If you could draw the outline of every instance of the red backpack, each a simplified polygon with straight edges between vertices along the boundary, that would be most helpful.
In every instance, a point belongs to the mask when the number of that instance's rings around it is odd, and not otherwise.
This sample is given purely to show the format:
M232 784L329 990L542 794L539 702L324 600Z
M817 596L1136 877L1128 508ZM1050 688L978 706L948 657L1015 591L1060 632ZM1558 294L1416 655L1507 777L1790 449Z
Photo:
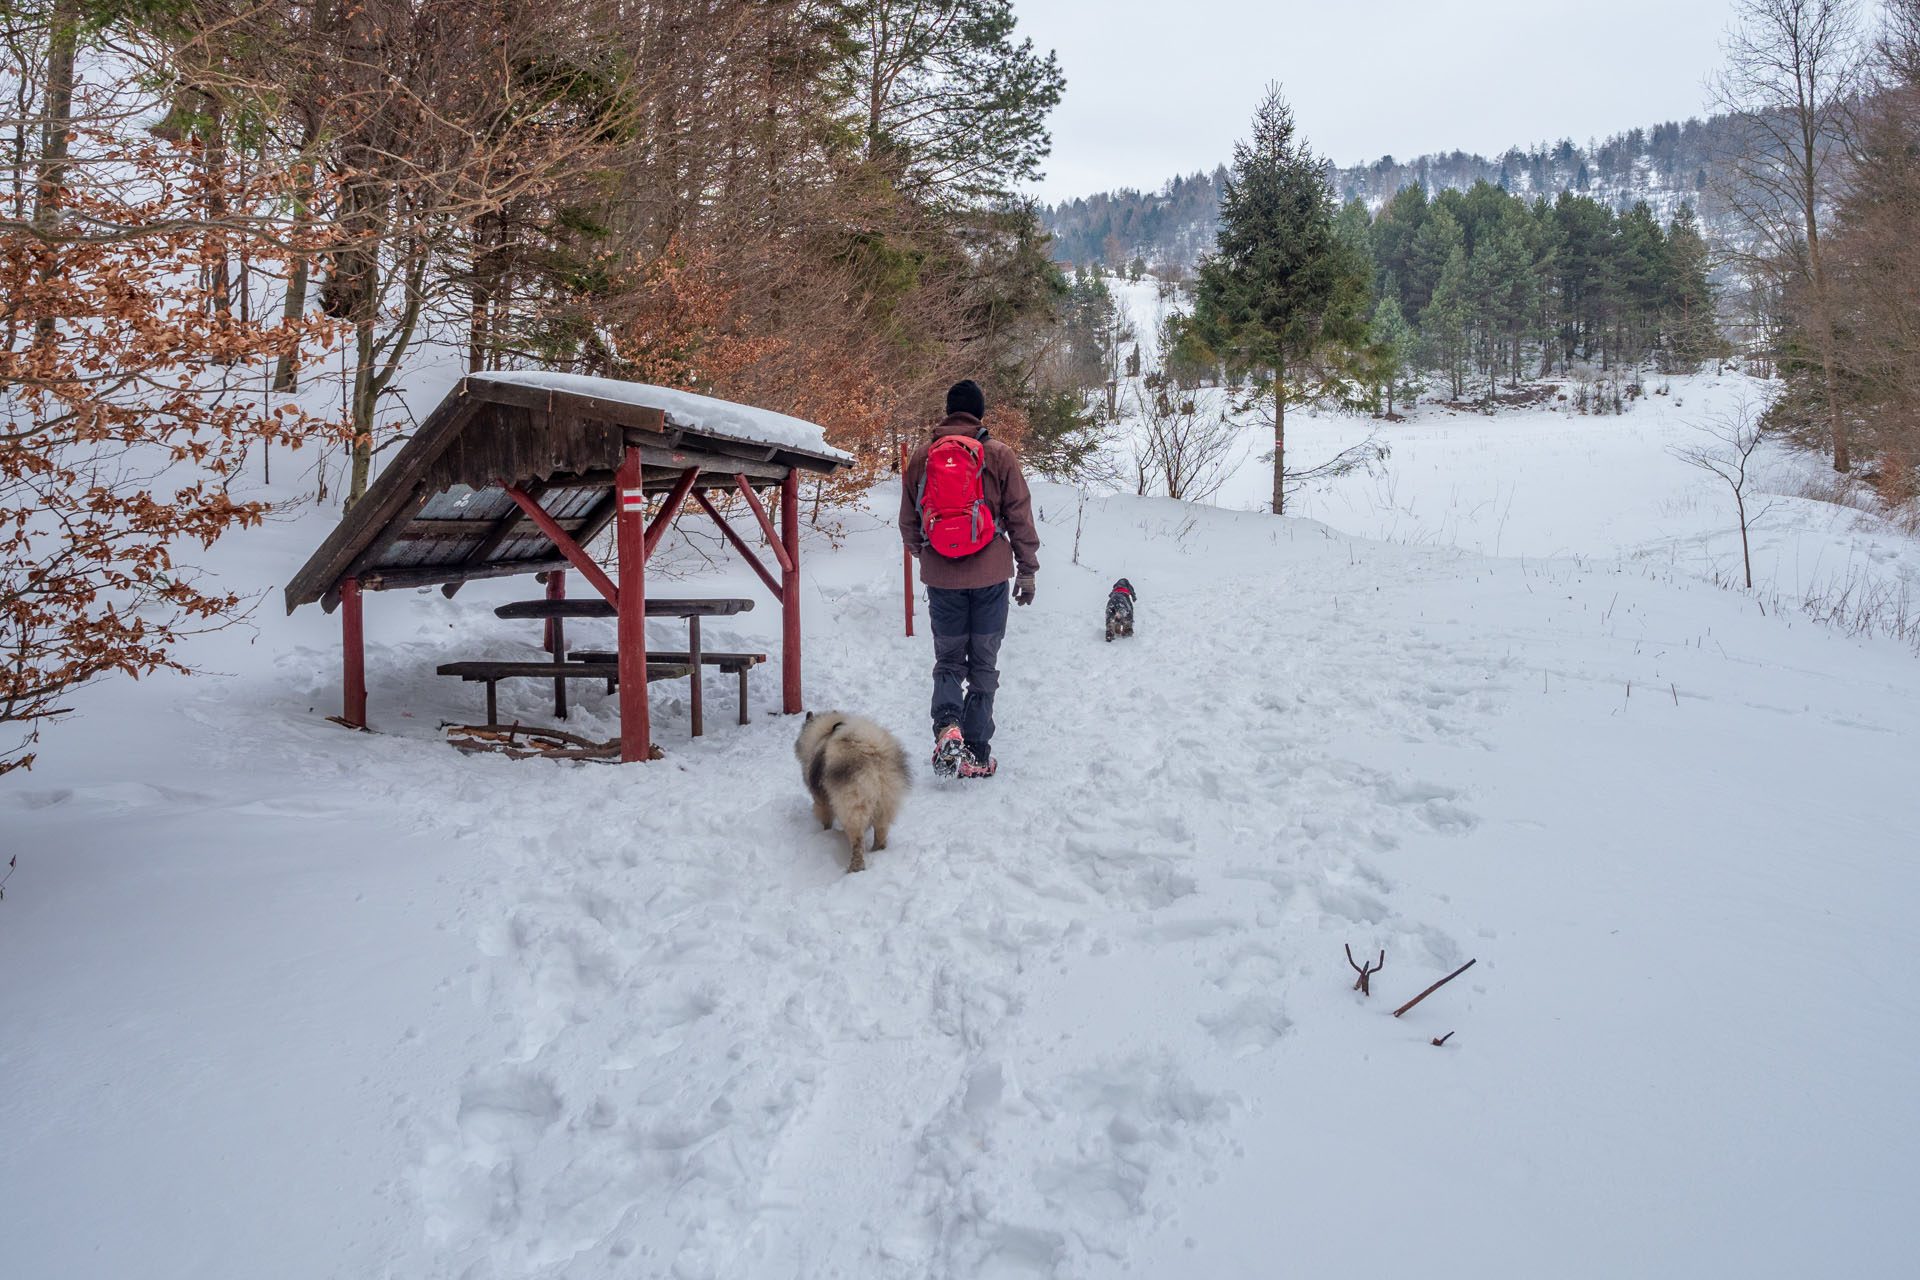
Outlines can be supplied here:
M917 501L928 545L939 554L953 559L968 556L987 546L998 532L984 495L984 443L966 435L949 435L939 438L928 451Z

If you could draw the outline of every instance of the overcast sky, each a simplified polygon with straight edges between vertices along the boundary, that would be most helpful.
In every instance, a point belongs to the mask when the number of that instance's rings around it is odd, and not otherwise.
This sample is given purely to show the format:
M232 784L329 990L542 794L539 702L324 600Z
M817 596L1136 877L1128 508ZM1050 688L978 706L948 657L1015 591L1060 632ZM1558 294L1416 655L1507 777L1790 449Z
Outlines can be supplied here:
M1058 52L1069 86L1052 119L1053 149L1038 195L1049 201L1125 186L1153 190L1169 177L1229 161L1267 82L1280 81L1314 150L1342 164L1457 149L1491 155L1507 147L1568 137L1581 142L1631 127L1705 114L1704 78L1720 64L1719 41L1731 15L1731 0L1604 0L1586 5L1527 0L1014 0L1022 34Z

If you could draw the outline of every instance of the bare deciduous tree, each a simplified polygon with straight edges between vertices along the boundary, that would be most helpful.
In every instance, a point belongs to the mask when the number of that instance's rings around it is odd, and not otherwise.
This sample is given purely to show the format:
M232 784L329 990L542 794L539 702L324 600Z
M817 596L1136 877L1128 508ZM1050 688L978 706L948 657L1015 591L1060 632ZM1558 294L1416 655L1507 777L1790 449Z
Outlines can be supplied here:
M1856 451L1874 460L1868 477L1891 506L1910 500L1916 491L1915 461L1920 458L1920 0L1888 0L1873 63L1874 83L1856 116L1847 191L1837 204L1826 251L1835 316L1841 405L1851 415ZM1790 425L1807 420L1807 413L1783 413Z
M1752 403L1742 398L1728 412L1710 417L1698 429L1705 438L1698 443L1670 448L1670 452L1679 459L1716 476L1728 486L1735 500L1742 546L1745 586L1753 588L1749 530L1772 509L1773 503L1763 503L1756 510L1752 504L1753 456L1767 435L1764 418Z
M1851 469L1848 427L1840 405L1832 289L1823 240L1823 220L1830 214L1845 163L1849 118L1864 82L1865 53L1860 36L1857 0L1739 0L1725 47L1727 66L1710 83L1716 105L1733 117L1738 142L1717 167L1716 195L1747 229L1750 239L1733 254L1749 270L1803 281L1808 326L1821 360L1835 471Z
M1169 386L1163 376L1148 377L1132 390L1133 414L1141 431L1135 458L1136 477L1140 493L1156 488L1170 498L1202 502L1216 494L1242 459L1244 451L1238 427L1227 415L1207 407L1197 395Z
M330 425L235 386L232 369L271 362L327 335L323 321L267 323L236 302L228 264L246 254L268 263L288 256L277 214L292 184L285 170L250 165L242 175L208 127L164 137L143 127L153 103L144 69L134 57L93 57L87 45L127 34L96 13L105 28L84 26L79 6L65 2L15 17L4 33L19 76L0 129L16 139L0 176L0 733L0 774L32 764L32 745L44 723L69 711L76 688L115 672L135 677L183 666L175 651L182 637L233 622L246 602L209 584L186 561L187 549L262 520L265 504L230 497L228 485L253 443L293 444L328 433Z
M214 104L241 99L284 147L318 169L315 201L296 191L293 204L327 234L319 292L322 309L351 328L353 443L349 503L370 479L379 407L435 308L471 305L471 252L475 226L519 196L552 187L561 176L603 161L611 140L628 135L636 125L625 89L631 60L611 55L605 35L615 11L592 0L556 5L510 4L480 9L461 0L366 0L353 4L185 0L162 33L169 72ZM289 282L288 312L307 284L298 264Z

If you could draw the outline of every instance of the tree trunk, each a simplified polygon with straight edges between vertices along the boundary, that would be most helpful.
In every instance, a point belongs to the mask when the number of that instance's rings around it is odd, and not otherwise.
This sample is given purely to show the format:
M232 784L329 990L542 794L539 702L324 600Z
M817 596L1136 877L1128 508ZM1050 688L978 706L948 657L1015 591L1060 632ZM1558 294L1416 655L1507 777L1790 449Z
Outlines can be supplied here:
M79 18L79 0L60 0L54 10L48 57L47 115L42 135L41 155L36 178L35 206L32 223L35 232L50 235L57 227L64 198L72 114L72 103ZM53 279L60 273L60 254L50 246L42 246L46 257L38 275L43 283ZM54 336L55 322L49 314L36 323L36 343L48 341Z
M1749 526L1744 503L1744 497L1740 487L1735 487L1735 494L1739 517L1745 575L1745 586L1751 590L1753 586L1749 537Z
M469 372L477 374L484 370L486 337L488 327L489 307L488 291L480 278L481 266L477 249L473 264L474 277L470 289L470 308L468 346L468 358Z
M356 353L351 410L352 423L351 468L349 485L343 509L349 509L364 493L370 480L371 448L375 400L374 325L372 319L363 317L355 325Z
M480 373L487 367L495 287L491 249L493 240L487 228L487 214L476 215L473 223L472 238L469 334L469 373Z
M309 121L293 195L294 235L303 239L311 226L311 213L314 191L310 159L315 129ZM282 315L283 321L291 325L305 314L310 268L309 258L305 252L296 252L291 259ZM293 393L298 387L298 354L290 349L277 357L271 386L274 392Z
M1816 310L1815 321L1820 340L1824 382L1833 446L1832 469L1838 473L1848 473L1851 467L1849 440L1837 392L1836 355L1827 274L1824 270L1814 201L1817 194L1809 171L1808 198L1805 206L1808 264Z
M1273 371L1275 403L1274 426L1274 441L1271 508L1273 514L1284 515L1285 490L1284 447L1285 417L1285 367L1283 362L1277 362Z
M209 220L217 224L224 220L229 212L226 188L227 149L221 103L212 94L202 93L203 116L199 131L199 161L205 185L206 214ZM218 316L230 315L232 307L232 290L230 265L222 232L217 231L208 237L208 262L213 310Z
M1831 430L1833 439L1833 471L1846 475L1851 469L1849 441L1838 398L1834 365L1833 341L1829 332L1825 365L1825 384L1829 406Z

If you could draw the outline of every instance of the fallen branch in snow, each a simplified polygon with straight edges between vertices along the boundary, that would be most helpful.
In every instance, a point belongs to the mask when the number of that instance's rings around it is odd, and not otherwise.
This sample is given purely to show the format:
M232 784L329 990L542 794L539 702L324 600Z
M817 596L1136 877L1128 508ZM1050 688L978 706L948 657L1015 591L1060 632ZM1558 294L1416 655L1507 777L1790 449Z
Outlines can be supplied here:
M1393 1016L1399 1017L1419 1003L1436 990L1460 975L1477 962L1476 958L1471 959L1454 971L1434 983L1399 1008L1394 1011Z
M1378 960L1364 967L1354 961L1349 944L1343 944L1349 964L1359 976L1354 985L1354 989L1358 990L1365 996L1370 996L1370 977L1381 970L1384 964L1384 949L1382 949Z
M488 752L503 754L515 759L538 758L589 760L610 760L619 758L619 742L600 743L562 730L514 725L450 725L444 725L451 745L465 754Z
M1430 1041L1434 1047L1443 1047L1455 1032L1450 1031L1444 1035L1434 1038Z
M4 900L4 886L10 878L17 866L17 854L9 858L6 875L0 877L0 900Z

